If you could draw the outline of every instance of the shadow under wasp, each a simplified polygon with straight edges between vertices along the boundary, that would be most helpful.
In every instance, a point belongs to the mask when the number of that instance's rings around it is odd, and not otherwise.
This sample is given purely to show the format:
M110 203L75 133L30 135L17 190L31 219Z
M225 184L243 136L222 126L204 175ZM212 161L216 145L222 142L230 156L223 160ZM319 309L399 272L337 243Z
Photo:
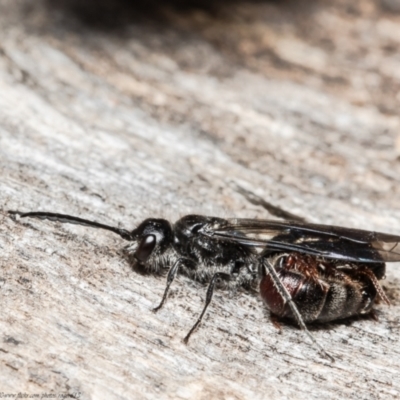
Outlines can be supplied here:
M159 311L165 303L172 283L179 272L194 280L208 284L205 303L199 317L184 339L185 344L200 324L212 299L215 287L231 289L244 288L258 288L266 306L274 316L294 319L323 355L333 361L332 357L318 344L305 325L310 322L327 322L372 312L375 299L390 304L379 282L385 275L385 262L400 262L400 236L363 230L301 222L248 219L226 219L197 215L186 215L173 224L164 219L149 218L145 220L135 229L130 231L69 215L45 212L27 212L9 211L23 218L32 217L67 223L73 223L112 231L131 243L124 247L132 266L147 273L162 274L167 271L167 282L161 302L153 311Z

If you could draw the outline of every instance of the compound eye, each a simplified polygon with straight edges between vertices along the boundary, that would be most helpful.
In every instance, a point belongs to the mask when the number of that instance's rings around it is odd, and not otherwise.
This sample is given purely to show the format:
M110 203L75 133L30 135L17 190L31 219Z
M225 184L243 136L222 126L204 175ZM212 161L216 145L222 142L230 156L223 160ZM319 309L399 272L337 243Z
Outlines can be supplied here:
M144 237L136 251L135 256L140 262L145 262L150 256L156 245L156 237L153 235L148 235Z

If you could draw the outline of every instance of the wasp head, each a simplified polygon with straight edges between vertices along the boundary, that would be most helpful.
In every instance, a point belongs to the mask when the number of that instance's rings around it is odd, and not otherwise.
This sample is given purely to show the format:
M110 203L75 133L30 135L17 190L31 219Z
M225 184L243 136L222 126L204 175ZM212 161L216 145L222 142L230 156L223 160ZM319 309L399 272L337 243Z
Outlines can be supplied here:
M158 273L165 269L169 264L169 259L173 251L173 234L171 225L167 220L161 219L155 219L151 218L145 220L135 229L131 233L132 243L125 248L132 266L140 272Z

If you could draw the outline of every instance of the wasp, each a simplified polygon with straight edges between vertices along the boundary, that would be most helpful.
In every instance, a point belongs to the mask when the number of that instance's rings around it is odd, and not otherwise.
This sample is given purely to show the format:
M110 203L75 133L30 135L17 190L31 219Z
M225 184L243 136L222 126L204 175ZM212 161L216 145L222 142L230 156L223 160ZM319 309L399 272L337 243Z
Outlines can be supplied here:
M192 279L208 285L204 306L197 320L184 339L185 344L200 324L212 299L215 288L236 289L240 288L258 290L266 306L274 316L294 319L322 354L333 361L332 357L318 343L307 328L306 323L332 321L373 312L374 303L378 300L390 304L379 282L385 276L385 263L400 261L400 236L364 230L294 221L243 219L234 218L230 219L198 215L186 215L173 224L164 219L148 218L131 231L69 215L45 212L27 212L9 211L23 218L31 217L104 229L115 233L130 243L124 249L133 268L142 272L159 275L167 274L167 282L161 302L153 311L161 310L166 301L171 285L179 272Z

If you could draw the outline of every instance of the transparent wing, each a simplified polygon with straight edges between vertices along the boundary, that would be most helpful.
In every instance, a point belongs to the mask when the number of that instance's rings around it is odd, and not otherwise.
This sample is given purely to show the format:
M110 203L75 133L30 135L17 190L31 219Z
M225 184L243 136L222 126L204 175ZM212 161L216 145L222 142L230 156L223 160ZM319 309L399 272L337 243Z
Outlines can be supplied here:
M203 232L209 236L229 240L244 245L263 248L273 251L292 251L309 254L326 258L368 263L381 262L395 262L400 261L400 236L363 230L326 225L313 224L300 222L246 219L229 219L224 223L208 227L207 231Z

